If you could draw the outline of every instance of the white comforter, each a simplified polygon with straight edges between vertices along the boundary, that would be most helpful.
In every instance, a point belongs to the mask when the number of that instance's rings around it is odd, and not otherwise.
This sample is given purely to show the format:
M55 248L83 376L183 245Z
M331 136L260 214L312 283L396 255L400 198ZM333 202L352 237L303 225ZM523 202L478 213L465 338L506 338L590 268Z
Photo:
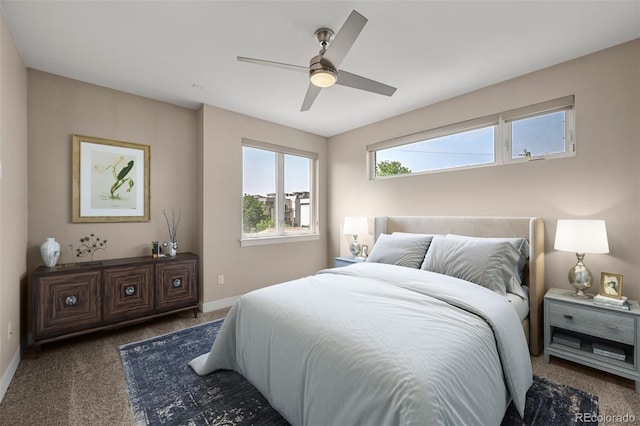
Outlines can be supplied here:
M470 424L499 425L511 398L522 416L526 392L532 382L531 364L524 335L517 314L504 297L477 285L435 273L384 264L365 263L322 271L316 275L258 290L244 296L234 305L226 318L210 352L194 359L188 364L201 376L219 369L235 370L247 378L292 425L466 425Z

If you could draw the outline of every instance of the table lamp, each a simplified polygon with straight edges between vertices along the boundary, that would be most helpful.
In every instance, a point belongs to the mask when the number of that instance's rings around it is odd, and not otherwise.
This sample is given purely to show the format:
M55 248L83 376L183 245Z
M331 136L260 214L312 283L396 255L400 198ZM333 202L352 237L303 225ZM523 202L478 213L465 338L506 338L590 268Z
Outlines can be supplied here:
M368 234L368 221L366 217L345 217L344 221L343 232L346 235L353 235L353 240L350 244L350 250L351 254L355 257L360 253L361 246L357 239L358 235L363 234Z
M568 275L569 283L577 290L572 295L576 297L588 298L589 296L583 292L591 286L593 279L592 273L583 262L586 253L608 253L609 251L605 222L602 220L558 220L557 224L554 248L561 251L576 252L577 264L569 270Z

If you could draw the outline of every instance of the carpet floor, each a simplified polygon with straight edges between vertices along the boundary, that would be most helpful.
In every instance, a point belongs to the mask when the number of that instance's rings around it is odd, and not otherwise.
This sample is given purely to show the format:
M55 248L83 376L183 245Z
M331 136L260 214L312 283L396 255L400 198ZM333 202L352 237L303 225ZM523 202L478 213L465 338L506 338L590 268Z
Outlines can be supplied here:
M228 313L228 309L200 314L196 319L188 311L120 329L92 334L45 345L39 358L34 360L32 349L27 349L0 404L0 424L15 426L104 426L130 426L134 423L126 389L121 358L118 348L123 345L222 318ZM630 424L615 419L635 417L635 424L640 424L640 395L635 393L633 381L615 376L587 367L552 357L550 364L544 364L542 356L531 357L534 375L579 389L598 396L600 411L603 420L599 425L608 426Z
M208 351L223 321L223 319L143 341L125 345L120 349L128 395L136 425L284 425L288 424L268 403L262 395L245 379L235 372L221 371L202 377L195 374L187 364L193 357ZM521 419L513 405L508 408L502 426L597 425L598 407L598 398L588 393L535 376L527 397L525 418Z

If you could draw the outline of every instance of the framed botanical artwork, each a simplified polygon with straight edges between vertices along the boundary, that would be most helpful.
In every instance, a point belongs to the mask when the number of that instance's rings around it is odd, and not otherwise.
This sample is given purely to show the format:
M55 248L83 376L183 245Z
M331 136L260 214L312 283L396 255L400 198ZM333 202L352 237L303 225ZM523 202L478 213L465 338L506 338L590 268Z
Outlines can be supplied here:
M130 222L150 220L150 146L74 134L72 150L72 223L93 222Z
M623 276L618 274L610 273L606 272L602 272L601 277L599 295L613 298L620 299L622 298L622 294Z

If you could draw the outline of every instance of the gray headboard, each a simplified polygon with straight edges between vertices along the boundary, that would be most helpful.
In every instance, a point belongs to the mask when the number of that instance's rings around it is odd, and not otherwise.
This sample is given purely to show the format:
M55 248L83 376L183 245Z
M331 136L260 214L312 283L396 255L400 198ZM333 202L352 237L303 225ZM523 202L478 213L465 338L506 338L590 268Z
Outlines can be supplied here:
M529 343L530 353L537 356L542 349L543 339L542 335L543 329L542 316L545 287L544 278L544 222L541 218L531 217L487 217L443 216L382 216L374 218L374 236L375 240L383 233L403 232L441 234L456 234L480 237L514 237L527 238L530 245L530 257L528 267L528 279L524 278L530 289L530 311L528 321L523 326Z

